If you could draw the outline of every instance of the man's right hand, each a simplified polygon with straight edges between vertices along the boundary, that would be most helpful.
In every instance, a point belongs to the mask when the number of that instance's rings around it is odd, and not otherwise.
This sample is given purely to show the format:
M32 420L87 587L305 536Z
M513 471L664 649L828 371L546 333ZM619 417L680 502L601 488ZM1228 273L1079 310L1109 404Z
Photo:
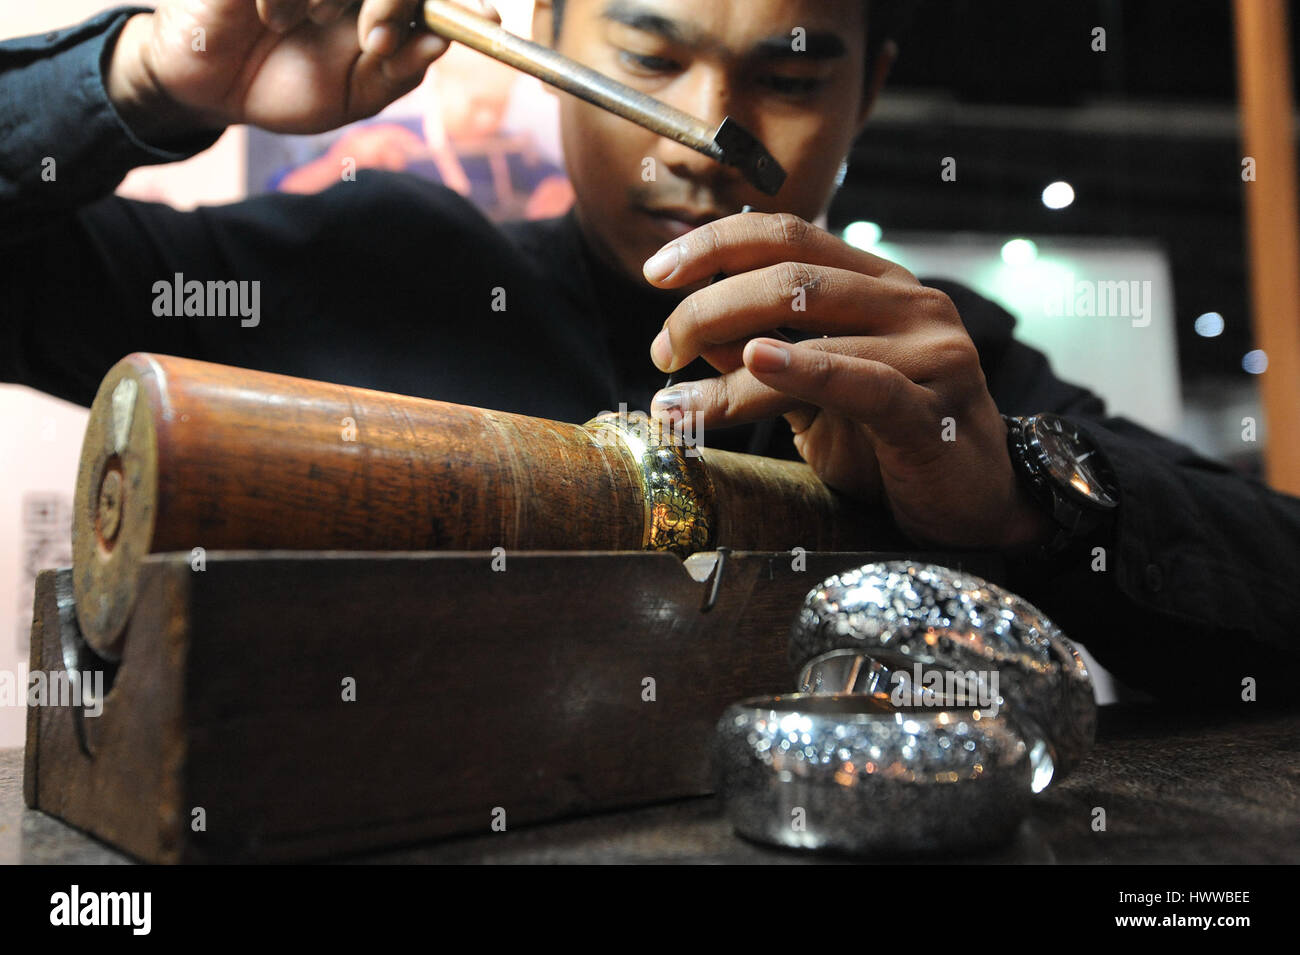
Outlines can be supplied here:
M419 0L366 0L359 4L341 0L162 0L153 13L132 16L120 34L104 79L111 100L132 130L148 142L171 142L201 132L243 122L277 132L302 134L322 132L374 114L421 82L429 65L447 49L447 41L423 29L411 30L407 24L419 17ZM466 6L499 21L491 7L476 0L462 0Z

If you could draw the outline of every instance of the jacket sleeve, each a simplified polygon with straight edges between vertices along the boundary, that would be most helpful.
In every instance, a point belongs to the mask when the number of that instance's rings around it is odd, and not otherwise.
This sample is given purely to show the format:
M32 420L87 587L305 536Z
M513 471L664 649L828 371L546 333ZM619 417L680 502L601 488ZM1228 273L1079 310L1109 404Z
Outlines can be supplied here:
M148 144L139 140L119 117L104 91L102 62L133 9L125 7L61 32L0 43L0 242L0 380L19 383L89 406L107 369L130 352L147 351L312 379L514 410L564 408L563 395L538 395L528 385L540 359L573 363L564 327L534 321L546 310L520 307L492 316L494 337L464 317L483 313L492 286L510 285L515 303L542 302L546 293L507 238L462 197L443 186L408 175L368 170L315 195L272 194L186 211L111 194L131 167L179 160L210 146L214 135L189 143ZM499 341L533 340L532 352L501 350Z
M1103 452L1115 473L1120 503L1113 526L1046 562L1028 560L1011 564L1009 583L1091 651L1098 661L1124 682L1158 697L1196 706L1241 706L1250 680L1259 703L1294 703L1300 695L1288 672L1300 664L1300 501L1127 419L1108 415L1099 396L1057 378L1044 355L1009 336L982 349L989 388L1003 413L1055 412L1082 428Z
M118 7L69 28L0 42L0 132L0 205L6 226L0 241L9 245L43 229L58 212L66 215L112 192L129 170L142 165L166 163L187 158L215 143L217 133L160 147L141 141L119 116L108 97L103 78L105 64L126 21L134 14L151 12L144 7Z
M102 68L127 18L148 8L126 7L112 9L71 28L0 42L0 380L21 383L87 405L106 369L122 355L142 347L193 356L206 348L193 323L146 323L152 313L128 313L122 284L139 276L119 269L124 260L148 261L147 274L158 280L171 277L184 249L188 263L220 261L220 252L204 234L202 216L177 212L163 205L120 199L111 193L133 167L179 161L211 146L217 133L160 147L140 140L118 115L105 90Z

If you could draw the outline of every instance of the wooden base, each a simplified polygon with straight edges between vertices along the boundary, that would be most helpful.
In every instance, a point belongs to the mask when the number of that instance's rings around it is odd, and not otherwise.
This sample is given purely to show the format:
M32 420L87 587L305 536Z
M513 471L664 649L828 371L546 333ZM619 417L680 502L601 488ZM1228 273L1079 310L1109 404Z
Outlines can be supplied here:
M809 553L801 571L788 553L728 553L711 610L701 611L713 582L693 580L679 559L663 552L513 552L500 572L483 553L209 552L200 572L185 552L144 558L138 600L102 712L93 718L69 706L33 706L28 710L25 801L147 862L290 860L379 847L460 833L484 833L552 818L711 792L709 757L716 719L728 704L749 696L789 691L795 678L785 655L789 627L808 590L827 575L865 562L902 556L958 565L957 558L923 554ZM69 570L48 570L38 575L30 670L63 679L66 646L79 644ZM963 555L963 568L995 580L1001 571L995 558Z

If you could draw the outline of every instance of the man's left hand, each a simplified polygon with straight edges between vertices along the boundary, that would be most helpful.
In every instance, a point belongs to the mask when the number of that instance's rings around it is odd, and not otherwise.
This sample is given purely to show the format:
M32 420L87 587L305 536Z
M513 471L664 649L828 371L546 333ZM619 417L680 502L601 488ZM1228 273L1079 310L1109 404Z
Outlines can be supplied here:
M659 288L688 288L722 271L727 277L693 291L675 308L652 347L652 359L663 372L676 371L701 355L720 372L720 377L674 386L680 400L676 405L657 394L651 413L675 419L692 413L695 428L722 427L783 415L793 429L795 448L827 485L843 493L887 504L898 527L918 545L1028 552L1051 536L1051 522L1014 472L1006 443L1006 427L987 388L977 351L952 301L895 263L855 248L792 214L745 213L711 222L670 243L645 264L646 279ZM824 336L793 343L774 330L785 326Z

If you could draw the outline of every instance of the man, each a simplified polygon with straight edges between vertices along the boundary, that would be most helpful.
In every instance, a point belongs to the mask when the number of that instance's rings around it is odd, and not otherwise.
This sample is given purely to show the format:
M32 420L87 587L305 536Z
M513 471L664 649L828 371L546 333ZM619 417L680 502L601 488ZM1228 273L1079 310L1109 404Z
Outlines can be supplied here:
M318 196L273 196L189 213L113 198L108 193L132 165L178 159L207 147L227 124L250 123L281 132L318 132L370 114L413 87L447 44L408 26L416 6L409 0L367 0L358 11L337 0L166 0L155 13L111 13L61 33L4 44L0 56L6 135L0 150L0 199L7 223L0 266L8 292L0 375L86 403L110 363L131 350L150 350L579 422L621 402L645 408L669 371L686 384L655 396L654 412L673 418L693 413L709 444L804 458L831 487L880 502L908 542L931 549L997 549L1010 560L1012 586L1029 596L1122 678L1166 696L1223 704L1297 654L1290 623L1300 617L1300 504L1121 419L1107 419L1096 396L1054 379L1043 356L1012 340L1012 317L959 285L929 284L808 224L827 207L842 160L865 123L892 61L861 0L538 0L533 32L563 53L713 123L729 114L758 136L790 175L776 199L759 194L736 171L567 96L561 100L562 137L577 204L565 219L495 229L450 191L401 176L365 173ZM227 317L160 317L152 289L173 277L260 282L260 318L251 327ZM1056 475L1009 450L1005 415L1060 414L1040 436L1056 450ZM1295 696L1287 680L1259 692ZM781 415L790 430L754 427ZM793 344L777 328L795 328L804 338Z

